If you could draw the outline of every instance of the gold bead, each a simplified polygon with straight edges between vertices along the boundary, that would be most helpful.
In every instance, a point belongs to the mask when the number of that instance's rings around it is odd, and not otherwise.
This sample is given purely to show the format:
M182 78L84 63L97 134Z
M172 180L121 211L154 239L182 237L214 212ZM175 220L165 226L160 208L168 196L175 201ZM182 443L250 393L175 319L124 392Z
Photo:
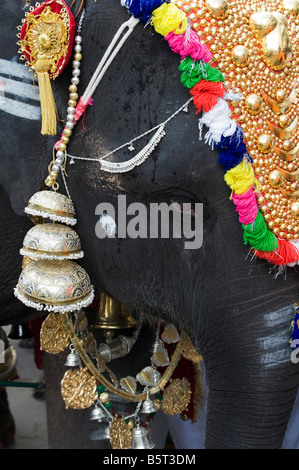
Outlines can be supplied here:
M66 149L66 144L64 143L60 143L58 148L60 152L61 150L63 153Z
M277 170L275 170L271 172L269 176L269 181L272 187L278 187L281 185L282 181L282 177L281 173Z
M100 394L99 397L100 402L104 404L108 404L110 401L111 400L110 395L108 392L104 392Z
M258 138L257 143L259 151L264 154L271 152L272 148L274 144L274 140L273 139L270 135L266 134L261 134Z
M69 95L71 100L77 100L78 98L78 94L76 93L70 93L70 95Z
M294 202L291 207L291 209L293 217L298 218L299 218L299 202Z
M48 176L45 181L45 185L49 187L51 187L55 181L56 180L54 180L49 176Z
M279 237L282 238L286 238L286 233L282 231L280 232L279 233Z
M76 105L76 101L72 99L71 98L68 102L68 105L71 107L75 107Z
M265 198L262 196L260 196L257 200L257 201L259 205L263 205L265 202Z
M261 212L264 213L265 213L269 210L267 206L265 205L263 205L260 209Z
M74 55L74 60L77 61L81 61L82 59L82 54L80 52L76 52Z
M259 114L262 110L263 102L262 98L258 95L254 93L252 93L247 96L245 100L245 105L247 109L250 114L255 115Z
M293 144L291 140L286 140L283 145L284 149L287 151L291 150L293 148Z
M69 91L72 93L76 93L77 91L77 86L74 84L73 84L69 86Z
M69 138L64 135L62 135L61 140L64 144L68 144L69 142Z
M268 225L271 230L274 229L275 225L274 221L270 221Z
M70 129L65 128L63 131L64 137L65 135L68 139L72 134L72 130Z
M282 115L279 117L279 121L280 127L285 128L289 125L289 119L288 115Z
M133 429L135 424L134 425L134 421L131 419L130 418L127 424L127 425L129 429Z

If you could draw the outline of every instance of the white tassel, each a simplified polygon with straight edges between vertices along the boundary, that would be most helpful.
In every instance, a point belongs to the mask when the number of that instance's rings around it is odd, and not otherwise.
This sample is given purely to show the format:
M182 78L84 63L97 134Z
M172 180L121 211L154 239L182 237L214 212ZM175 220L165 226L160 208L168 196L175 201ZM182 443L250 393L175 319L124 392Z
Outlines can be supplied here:
M241 93L234 93L229 91L224 94L224 99L228 101L239 101L245 98L244 97Z
M210 145L216 142L217 144L221 139L222 135L228 136L233 134L236 130L237 126L235 122L230 118L231 114L230 108L226 102L223 98L219 98L217 103L209 112L205 113L199 121L199 125L200 129L205 124L209 129L209 130L205 137L205 141Z

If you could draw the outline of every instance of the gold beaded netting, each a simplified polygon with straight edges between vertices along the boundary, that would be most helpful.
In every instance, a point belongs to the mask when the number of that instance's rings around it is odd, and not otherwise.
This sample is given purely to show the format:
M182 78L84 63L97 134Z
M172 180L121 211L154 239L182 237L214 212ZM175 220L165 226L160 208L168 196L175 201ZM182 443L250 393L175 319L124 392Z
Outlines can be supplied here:
M224 74L227 87L243 94L242 101L229 103L233 114L232 118L242 127L247 148L253 160L254 173L260 185L258 202L268 228L277 236L289 240L299 238L299 188L298 184L299 172L298 103L298 83L299 61L298 47L299 35L299 0L293 0L248 0L244 1L214 0L171 0L185 12L202 42L208 46L213 56L211 63Z

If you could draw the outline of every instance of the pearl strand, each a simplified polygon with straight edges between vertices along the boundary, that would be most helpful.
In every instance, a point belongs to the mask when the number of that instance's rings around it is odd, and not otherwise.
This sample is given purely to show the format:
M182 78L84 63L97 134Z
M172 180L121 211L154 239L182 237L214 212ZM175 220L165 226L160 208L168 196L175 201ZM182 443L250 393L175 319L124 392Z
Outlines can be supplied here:
M73 129L75 125L75 110L78 98L77 87L80 81L80 69L82 57L82 36L80 35L84 16L85 14L85 10L83 10L78 26L77 33L74 39L75 44L74 49L74 59L72 63L73 68L72 73L71 85L69 87L69 97L67 111L66 123L60 140L58 143L58 148L56 151L56 157L52 166L49 174L45 181L45 184L50 187L55 183L60 171L63 167L66 156L67 145L72 134Z

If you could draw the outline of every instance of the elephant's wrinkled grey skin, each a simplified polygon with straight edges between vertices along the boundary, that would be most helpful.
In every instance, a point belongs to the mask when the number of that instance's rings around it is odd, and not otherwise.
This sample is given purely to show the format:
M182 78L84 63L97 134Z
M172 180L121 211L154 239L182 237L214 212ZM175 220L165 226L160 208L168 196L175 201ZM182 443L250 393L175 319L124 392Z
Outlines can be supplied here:
M293 305L298 299L298 275L294 269L288 268L285 275L274 277L265 261L257 260L252 264L247 256L249 248L243 244L242 231L228 188L223 180L223 170L217 163L217 154L198 140L198 117L192 103L188 113L180 113L166 128L167 135L144 164L125 175L114 176L101 172L98 165L81 161L69 167L68 185L77 211L78 222L76 229L80 235L85 255L82 263L88 271L94 284L126 304L173 322L187 332L204 357L209 391L206 448L280 448L297 391L299 376L298 366L290 362L289 326L292 319ZM139 24L106 74L94 96L94 105L87 110L85 118L86 132L78 123L68 148L71 154L95 158L126 142L164 120L189 98L189 92L180 83L178 70L179 58L170 51L167 42L150 28ZM190 200L204 203L204 245L199 250L184 250L184 239L98 239L95 234L95 207L101 202L116 203L118 194L127 195L127 203L176 200L182 202ZM20 118L1 112L1 139L0 182L9 196L14 211L21 216L31 194L41 189L52 154L52 146L58 138L41 136L39 122ZM119 27L129 17L118 0L86 1L86 14L83 26L83 56L79 90L82 94L103 53ZM24 1L3 0L1 4L0 33L3 59L17 61L14 27L22 20ZM59 116L65 116L71 72L71 65L53 85ZM9 316L0 314L2 323L10 320ZM1 305L1 311L7 311L6 305ZM16 281L19 273L14 269Z

